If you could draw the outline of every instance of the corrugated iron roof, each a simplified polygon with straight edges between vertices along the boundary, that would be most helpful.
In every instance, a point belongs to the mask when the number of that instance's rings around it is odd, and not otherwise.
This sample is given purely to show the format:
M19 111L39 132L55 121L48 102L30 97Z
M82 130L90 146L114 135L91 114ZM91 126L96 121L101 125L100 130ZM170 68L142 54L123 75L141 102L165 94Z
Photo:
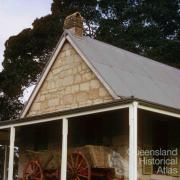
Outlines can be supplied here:
M118 96L126 98L131 96L148 101L175 108L180 110L180 70L158 62L130 52L99 41L93 39L88 37L78 37L71 34L70 31L66 31L74 43L100 75Z

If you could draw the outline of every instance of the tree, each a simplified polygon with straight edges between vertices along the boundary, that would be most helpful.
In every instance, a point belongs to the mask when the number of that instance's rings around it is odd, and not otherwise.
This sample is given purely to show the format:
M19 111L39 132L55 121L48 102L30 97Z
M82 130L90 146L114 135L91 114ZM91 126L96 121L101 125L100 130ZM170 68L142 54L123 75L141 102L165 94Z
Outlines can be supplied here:
M18 99L14 98L10 98L4 95L5 96L0 96L0 120L2 121L10 119L14 119L19 115L20 111L21 110L23 106Z
M16 36L12 36L6 41L5 46L3 66L4 68L0 75L0 93L4 94L0 100L11 106L5 106L1 103L0 119L12 117L12 114L18 114L17 111L23 107L18 98L22 95L24 89L30 85L36 83L42 70L47 62L63 31L63 23L66 16L76 11L80 11L85 20L85 34L92 37L131 51L171 65L176 67L180 67L180 0L158 0L154 1L144 0L90 0L88 1L84 0L78 1L80 0L53 0L51 8L52 13L51 14L34 21L31 29L25 29ZM4 113L7 107L9 107L9 116L3 116Z
M156 60L176 67L180 67L180 4L180 0L151 0L153 1L145 0L124 0L120 1L116 0L112 1L108 1L102 0L99 6L105 16L106 17L101 19L97 33L97 37L95 38L105 41L114 45L142 55Z

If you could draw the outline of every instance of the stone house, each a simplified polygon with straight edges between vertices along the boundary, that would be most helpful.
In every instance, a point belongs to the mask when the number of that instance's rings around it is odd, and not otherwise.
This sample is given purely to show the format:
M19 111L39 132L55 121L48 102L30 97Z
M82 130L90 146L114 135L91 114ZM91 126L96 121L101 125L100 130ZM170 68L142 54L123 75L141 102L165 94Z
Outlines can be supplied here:
M0 122L0 179L7 180L17 179L46 180L56 179L67 180L83 179L92 180L98 179L119 180L180 180L180 157L179 153L180 144L179 140L180 134L180 70L174 68L135 54L88 37L83 36L83 19L79 13L75 13L67 17L64 24L64 32L61 37L53 54L46 66L19 119L4 122Z

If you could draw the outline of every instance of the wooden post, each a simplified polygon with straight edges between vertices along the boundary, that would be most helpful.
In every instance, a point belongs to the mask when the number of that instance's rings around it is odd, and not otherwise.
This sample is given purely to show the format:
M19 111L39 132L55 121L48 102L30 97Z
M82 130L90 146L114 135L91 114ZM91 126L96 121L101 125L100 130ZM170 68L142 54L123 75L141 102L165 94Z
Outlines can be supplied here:
M138 147L137 143L138 139L138 129L137 131L138 123L137 113L138 107L138 103L136 102L134 102L130 105L129 110L129 180L137 180L137 153Z
M15 128L13 127L11 127L10 132L10 144L9 157L8 172L8 180L13 180L13 169L14 155L14 148L15 134Z
M7 160L8 156L7 158L8 150L8 146L6 145L4 145L4 161L3 174L3 180L7 180Z
M68 138L68 119L64 118L63 119L62 134L63 138L62 136L62 151L61 166L61 180L66 180L67 174L67 150L68 146L67 142Z

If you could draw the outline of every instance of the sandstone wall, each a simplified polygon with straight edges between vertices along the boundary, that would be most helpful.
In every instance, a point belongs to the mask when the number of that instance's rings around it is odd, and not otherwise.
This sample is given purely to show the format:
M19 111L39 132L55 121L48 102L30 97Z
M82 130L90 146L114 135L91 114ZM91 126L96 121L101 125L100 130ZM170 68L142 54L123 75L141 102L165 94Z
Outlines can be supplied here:
M45 80L39 91L39 92L34 101L27 115L30 116L42 114L69 109L101 103L113 100L110 95L95 75L84 62L81 58L69 43L65 43L63 47Z

